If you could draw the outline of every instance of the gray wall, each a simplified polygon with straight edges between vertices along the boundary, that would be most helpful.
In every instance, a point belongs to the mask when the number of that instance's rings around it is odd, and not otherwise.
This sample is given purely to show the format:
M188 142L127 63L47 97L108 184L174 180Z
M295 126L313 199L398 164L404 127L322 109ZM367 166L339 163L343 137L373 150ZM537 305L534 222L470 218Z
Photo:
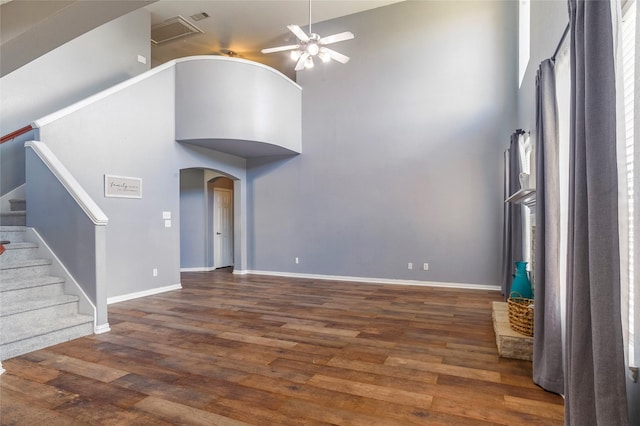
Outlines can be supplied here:
M207 140L220 151L223 145L211 140L220 139L237 145L247 141L254 141L249 145L255 149L255 141L265 142L265 149L270 149L269 144L275 144L282 149L275 152L288 153L299 153L301 145L301 92L299 86L275 70L256 63L213 56L197 61L178 62L176 66L176 141L197 141L205 144ZM227 152L242 156L244 149L232 149ZM194 85L197 80L200 84Z
M109 0L71 1L30 0L5 2L0 7L0 39L2 43L0 51L0 74L4 76L52 50L97 27L153 2L158 0L138 0L116 1Z
M2 105L0 112L0 134L4 135L20 128L43 116L147 70L150 62L150 14L145 10L138 10L99 27L40 57L0 79L0 101ZM23 141L34 139L31 133L11 142L0 145L0 194L4 194L24 183L25 179ZM137 61L137 54L147 57L147 66Z
M174 285L180 283L180 169L203 168L220 171L245 183L245 160L240 158L175 141L175 99L174 92L175 78L174 67L153 73L143 80L43 126L38 134L109 218L106 234L108 297L114 297ZM104 198L104 174L138 177L142 179L142 199ZM172 228L165 228L162 211L172 212ZM151 276L153 268L158 268L158 277ZM241 269L246 259L238 257Z
M200 169L189 169L180 171L180 268L201 268L208 264L208 255L206 252L208 242L206 238L207 233L206 214L206 207L207 203L205 196L204 170Z
M27 167L29 171L29 182L32 184L27 187L27 197L29 201L28 221L31 226L39 230L41 236L58 256L62 262L76 280L83 285L83 289L93 304L97 304L96 281L96 269L95 260L96 256L95 225L61 183L33 151L29 149L26 154Z
M249 159L250 269L260 270L493 285L499 282L502 199L502 151L515 122L517 78L516 44L517 10L515 2L484 2L408 1L313 26L315 32L326 35L348 30L355 34L354 40L336 44L335 49L352 57L348 64L317 64L313 70L298 72L298 81L303 88L303 155L274 164ZM420 270L423 262L430 262L430 271ZM407 270L407 262L413 262L414 270Z

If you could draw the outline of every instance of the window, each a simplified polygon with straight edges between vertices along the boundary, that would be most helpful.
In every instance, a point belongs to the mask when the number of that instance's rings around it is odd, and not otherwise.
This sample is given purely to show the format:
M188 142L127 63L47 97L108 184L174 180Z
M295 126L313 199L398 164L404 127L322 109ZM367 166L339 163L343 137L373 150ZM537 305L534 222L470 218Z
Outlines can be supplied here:
M532 146L530 136L527 132L519 137L519 155L521 170L524 173L531 174L531 156Z
M524 133L519 136L519 142L518 144L520 168L521 172L528 175L528 182L521 182L524 188L529 188L535 183L530 175L531 175L531 157L532 145L529 133ZM522 212L523 216L524 233L523 236L523 257L528 263L527 268L530 272L533 266L532 263L532 223L531 210L525 203L525 207Z
M623 64L622 71L623 77L626 157L626 164L628 219L629 228L628 237L628 293L622 295L624 303L628 304L629 323L628 328L628 345L629 365L633 367L637 366L635 347L635 338L636 334L635 325L635 311L638 307L634 306L638 283L634 279L634 193L636 189L634 183L634 140L635 112L634 108L635 86L635 56L636 34L636 13L637 1L633 0L626 3L622 23L622 60Z
M519 17L519 39L518 37L519 49L518 51L519 55L519 87L521 87L530 57L530 0L520 0L518 9Z

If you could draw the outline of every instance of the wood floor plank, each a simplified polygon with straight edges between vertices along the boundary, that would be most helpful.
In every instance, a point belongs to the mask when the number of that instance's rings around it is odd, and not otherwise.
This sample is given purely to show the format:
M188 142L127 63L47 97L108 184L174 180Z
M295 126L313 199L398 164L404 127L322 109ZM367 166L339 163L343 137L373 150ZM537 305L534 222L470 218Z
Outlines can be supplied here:
M220 335L221 338L247 343L283 348L290 348L294 347L297 343L289 341L248 335L235 332L225 332Z
M66 373L49 382L49 385L69 393L75 393L91 401L97 401L104 404L112 404L118 407L127 409L146 396L144 394L119 387L70 373Z
M109 404L102 401L97 401L85 399L78 399L78 400L62 405L56 408L56 412L60 414L88 425L125 425L148 426L171 426L174 424L163 420L156 416L132 408L126 409ZM33 424L44 425L47 423L34 423Z
M407 424L406 422L391 419L391 418L356 413L352 411L340 408L335 408L331 410L326 410L325 406L309 401L292 398L282 407L281 412L291 417L304 417L323 422L329 425L344 425L381 426L403 426Z
M545 402L558 405L562 407L564 402L563 398L559 395L549 392L541 392L540 388L536 386L532 387L520 386L502 383L495 383L479 380L441 374L438 376L437 383L442 387L449 387L452 389L475 389L478 394L489 395L493 395L497 397L508 396L518 397L528 400Z
M6 373L0 377L1 424L51 424L166 425L170 424L253 425L508 425L559 425L563 423L563 398L542 390L531 381L531 362L498 358L491 320L491 302L503 299L498 292L259 276L238 276L222 271L182 274L183 289L109 305L110 332L86 337L3 361Z
M253 406L248 410L245 402L233 399L221 398L209 407L210 410L253 425L268 426L276 425L305 426L323 425L326 423L312 421L308 418L291 418L279 412L260 407Z
M4 361L4 368L10 365L12 369L23 371L22 378L39 383L45 383L55 378L60 375L60 372L54 368L43 366L38 363L40 361L34 361L24 358L16 358Z
M341 357L335 357L327 363L328 366L339 367L345 369L370 373L380 376L386 376L403 379L418 380L422 383L436 383L438 376L436 373L428 371L400 368L385 364L381 365L370 363L365 361L345 359Z
M52 353L52 356L47 359L40 362L41 365L59 369L61 371L69 372L103 382L110 382L129 373L119 369L106 366L95 363L82 360L63 355L60 355Z
M341 336L345 336L356 337L359 333L359 331L326 327L294 323L287 323L282 326L282 328L287 328L297 330L307 331L315 333L326 334Z
M430 371L430 372L446 374L463 377L472 378L494 382L500 382L501 378L500 374L495 372L482 369L463 367L439 363L427 362L393 356L389 356L385 362L386 365L399 367L400 366L417 370Z
M189 387L165 382L158 380L134 374L130 374L114 381L115 385L142 393L146 395L153 396L171 401L178 402L189 401L188 405L193 407L200 408L205 406L210 403L215 399L215 395L204 391L200 391Z
M40 406L44 408L53 409L65 403L76 399L78 395L55 387L25 378L8 374L3 374L0 378L0 400L6 397L12 396L16 399L22 399L33 405Z
M454 399L435 397L431 407L434 411L471 418L504 425L545 425L562 426L564 423L557 420L547 418L537 415L530 414L512 410L505 406L496 406L477 404L469 404L468 401L461 401Z
M564 406L557 404L553 404L546 402L535 401L533 400L505 395L505 406L515 411L523 412L524 413L537 415L558 421L562 421L564 417Z
M183 424L208 426L212 425L227 426L241 426L249 424L236 420L210 412L198 409L181 404L150 396L137 403L134 407L138 410L144 411L149 413L173 424Z
M65 426L83 426L88 424L80 420L55 411L47 407L43 407L38 405L34 405L30 399L19 396L10 391L3 389L0 401L0 424L5 425L30 425Z
M321 375L314 375L307 383L324 389L361 396L384 401L392 402L415 407L422 409L428 409L432 401L432 396L391 388L368 384L359 382Z

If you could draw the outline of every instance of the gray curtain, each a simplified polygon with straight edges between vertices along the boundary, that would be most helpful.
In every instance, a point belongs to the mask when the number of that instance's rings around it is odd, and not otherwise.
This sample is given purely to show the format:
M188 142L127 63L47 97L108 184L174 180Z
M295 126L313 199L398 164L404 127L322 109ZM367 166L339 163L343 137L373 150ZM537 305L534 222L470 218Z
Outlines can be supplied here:
M536 220L535 248L536 246L534 313L533 381L544 389L561 394L564 386L560 294L559 260L560 240L559 147L554 62L549 59L542 62L537 74L536 119Z
M633 279L635 284L634 303L636 313L631 321L634 323L634 340L636 367L640 358L640 321L640 315L637 310L640 310L640 288L638 284L640 283L640 171L634 174L634 215L633 219L634 229L634 274ZM640 83L637 82L640 77L640 3L636 2L636 26L635 73L636 80L635 87L634 116L634 165L639 168L640 162ZM640 382L632 383L628 380L628 403L630 410L630 424L640 424Z
M619 259L616 148L616 116L615 81L610 1L569 0L571 46L571 110L567 274L567 343L565 381L565 423L571 425L628 425L625 385L624 351L621 320Z
M513 262L523 260L523 233L522 206L518 204L505 203L505 208L503 233L503 245L501 289L506 298L509 296L515 267ZM505 168L505 189L506 187L505 199L516 192L520 189L519 179L519 175L521 171L519 160L519 152L518 145L521 131L517 131L511 135Z

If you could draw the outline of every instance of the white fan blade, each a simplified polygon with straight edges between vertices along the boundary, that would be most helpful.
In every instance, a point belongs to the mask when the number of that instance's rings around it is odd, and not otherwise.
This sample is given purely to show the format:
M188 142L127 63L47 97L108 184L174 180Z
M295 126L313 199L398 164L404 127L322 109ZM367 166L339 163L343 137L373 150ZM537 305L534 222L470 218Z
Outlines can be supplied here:
M325 47L324 47L320 50L325 53L329 54L331 58L343 64L346 64L350 59L349 57L333 50Z
M300 40L304 42L308 42L310 39L308 35L297 25L288 25L287 28Z
M336 34L321 38L318 42L322 45L326 45L334 43L352 39L354 38L354 34L348 31Z
M262 49L261 51L263 54L267 54L272 53L284 51L293 50L300 48L300 45L286 45L288 46L284 46L269 48Z
M295 67L295 71L299 71L303 69L304 69L306 60L310 55L306 52L302 54L298 60Z

